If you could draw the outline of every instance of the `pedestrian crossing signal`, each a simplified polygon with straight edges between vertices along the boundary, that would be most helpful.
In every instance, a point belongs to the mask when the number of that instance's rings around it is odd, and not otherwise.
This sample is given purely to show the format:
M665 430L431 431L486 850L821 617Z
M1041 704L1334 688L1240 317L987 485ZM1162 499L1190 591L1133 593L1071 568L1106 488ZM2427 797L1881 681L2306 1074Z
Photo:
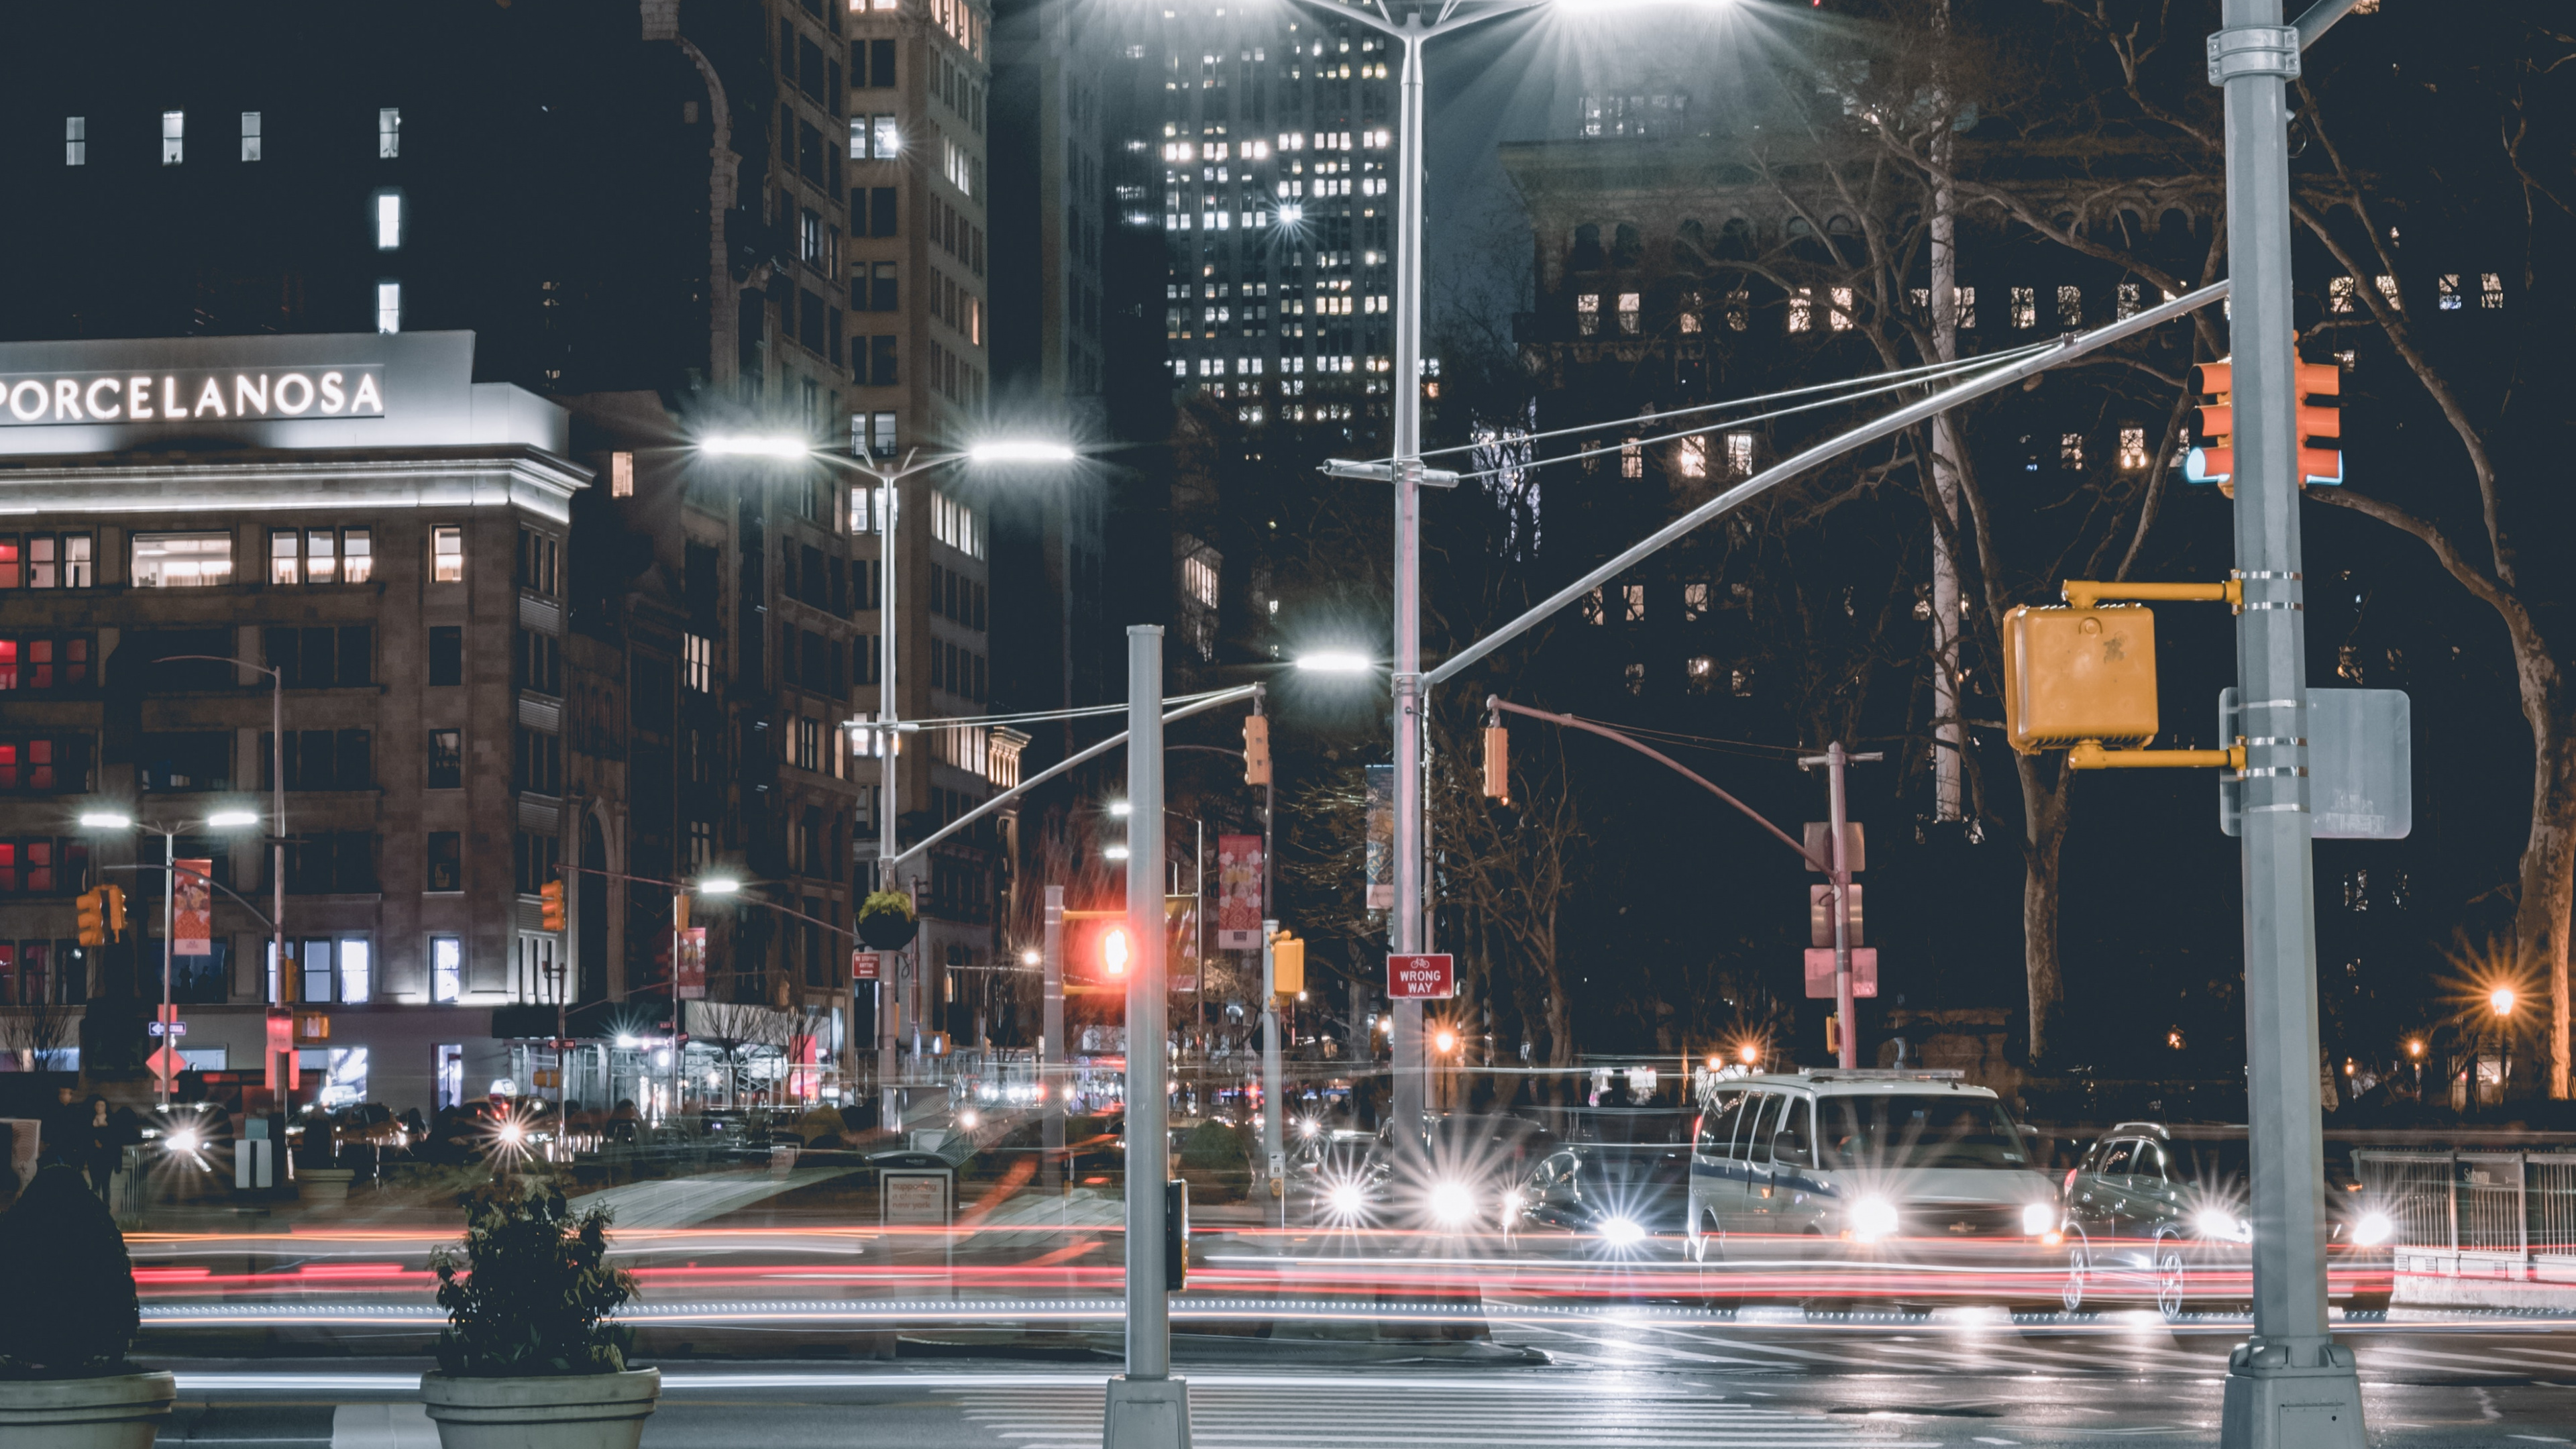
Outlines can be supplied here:
M566 928L563 882L559 879L545 883L541 890L541 928L547 931L560 932Z
M1272 990L1274 995L1295 995L1304 992L1304 942L1283 930L1272 938Z

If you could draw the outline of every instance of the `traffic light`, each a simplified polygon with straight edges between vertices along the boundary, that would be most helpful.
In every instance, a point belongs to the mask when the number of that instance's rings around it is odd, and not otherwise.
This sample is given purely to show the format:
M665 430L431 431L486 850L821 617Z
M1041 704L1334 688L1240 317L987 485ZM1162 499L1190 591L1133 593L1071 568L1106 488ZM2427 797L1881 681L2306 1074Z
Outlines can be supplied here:
M2198 484L2218 484L2231 499L2233 470L2232 363L2224 359L2194 367L2195 392L2215 395L2215 403L2199 406L2199 433L2205 443L2186 452L2184 473L2186 481Z
M2339 485L2342 481L2339 410L2340 368L2334 365L2299 362L2294 368L2298 449L2298 469L2301 485ZM2325 400L2314 405L2305 400L2312 397Z
M1828 1056L1839 1057L1840 1045L1839 1018L1837 1014L1828 1014L1825 1018L1825 1033L1826 1039L1825 1050Z
M1498 723L1491 723L1484 728L1483 795L1488 797L1509 802L1508 755L1508 728Z
M1304 942L1283 930L1272 938L1272 990L1276 995L1295 995L1304 991Z
M1100 963L1104 978L1124 979L1131 957L1130 943L1125 927L1114 926L1101 935Z
M541 928L547 931L562 932L565 928L564 884L558 879L546 883L541 890Z
M121 886L110 884L100 888L105 898L105 917L108 936L111 941L121 941L128 931L126 897Z
M1252 714L1243 721L1244 752L1246 768L1245 781L1247 785L1267 786L1273 782L1269 743L1268 721L1264 715Z
M104 888L94 888L77 896L77 939L82 946L98 946L106 944L107 939L104 920Z
M2297 362L2294 368L2294 420L2297 443L2297 472L2301 485L2339 485L2342 481L2339 408L2340 368L2334 365ZM2194 367L2195 391L2214 396L2214 402L2199 407L2199 429L2205 443L2188 451L2184 470L2186 481L2201 484L2216 483L2227 497L2233 497L2232 361L2223 360Z

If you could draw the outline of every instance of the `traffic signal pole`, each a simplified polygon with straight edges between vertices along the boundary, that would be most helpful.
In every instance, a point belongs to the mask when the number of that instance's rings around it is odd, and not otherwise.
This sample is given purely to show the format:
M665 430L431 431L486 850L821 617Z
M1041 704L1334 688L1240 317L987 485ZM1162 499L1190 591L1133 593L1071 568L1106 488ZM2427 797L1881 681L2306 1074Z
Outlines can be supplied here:
M1169 1158L1166 1067L1166 979L1168 928L1164 913L1162 627L1142 625L1129 627L1128 745L1129 854L1126 885L1126 924L1132 955L1126 984L1124 1233L1126 1374L1107 1383L1103 1449L1185 1449L1189 1442L1187 1384L1171 1375L1165 1208Z
M1278 924L1274 918L1262 922L1263 1051L1261 1064L1262 1098L1262 1143L1264 1171L1274 1210L1269 1214L1275 1227L1286 1227L1284 1156L1284 1116L1286 1109L1282 1078L1281 1015L1275 969L1275 955Z
M2221 29L2208 42L2209 80L2223 88L2235 423L2235 557L2244 600L2237 627L2244 739L2242 856L2250 1140L2254 1332L2232 1352L2224 1389L2221 1444L2228 1449L2361 1449L2365 1437L2354 1355L2329 1336L2324 1246L2320 1057L2316 988L2301 557L2286 82L2299 75L2304 29L2283 24L2282 0L2224 0ZM2330 24L2350 4L2329 0L2308 18Z
M1042 1187L1050 1195L1059 1191L1065 1147L1064 1093L1068 1085L1059 1069L1068 1056L1065 1044L1063 954L1064 886L1052 883L1044 888L1042 956L1042 1033L1038 1064L1038 1081L1042 1094Z

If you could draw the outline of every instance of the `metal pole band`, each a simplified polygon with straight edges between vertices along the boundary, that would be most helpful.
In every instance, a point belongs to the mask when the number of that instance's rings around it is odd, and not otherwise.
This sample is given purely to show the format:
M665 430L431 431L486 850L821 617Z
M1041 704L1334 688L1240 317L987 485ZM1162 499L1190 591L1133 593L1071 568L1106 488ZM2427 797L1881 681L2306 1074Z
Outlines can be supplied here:
M2260 26L2222 30L2211 34L2207 40L2208 75L2211 85L2223 86L2232 79L2244 77L2273 77L2287 80L2301 77L2300 36L2296 26Z

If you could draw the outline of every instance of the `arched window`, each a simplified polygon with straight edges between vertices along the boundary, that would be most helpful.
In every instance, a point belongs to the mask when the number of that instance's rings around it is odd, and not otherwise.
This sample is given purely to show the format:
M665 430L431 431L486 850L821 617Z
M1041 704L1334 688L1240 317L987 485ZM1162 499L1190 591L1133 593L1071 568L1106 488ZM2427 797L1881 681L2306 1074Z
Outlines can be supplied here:
M1642 258L1643 248L1642 232L1633 224L1622 222L1615 230L1611 251L1611 261L1614 266L1624 268L1636 266Z
M1601 240L1601 227L1597 224L1588 223L1577 226L1568 265L1575 270L1596 270L1601 268L1605 261Z

